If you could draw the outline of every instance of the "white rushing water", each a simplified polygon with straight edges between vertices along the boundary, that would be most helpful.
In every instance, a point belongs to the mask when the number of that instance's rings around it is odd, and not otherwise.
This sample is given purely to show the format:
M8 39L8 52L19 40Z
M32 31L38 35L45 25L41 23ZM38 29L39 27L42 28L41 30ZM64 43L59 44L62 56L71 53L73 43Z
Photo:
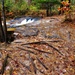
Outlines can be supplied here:
M9 22L6 23L10 25L9 27L15 27L25 25L31 23L32 23L39 20L41 18L35 18L28 17L24 18L18 18L20 19L17 18L13 20L12 20ZM23 19L23 20L22 21L22 19Z
M32 19L34 20L29 19L28 22L26 19L24 20L20 23L16 23L15 26L19 26L23 25L34 22L36 20Z
M26 24L34 22L36 20L32 19L33 20L29 19L28 22L26 19L22 21L21 24Z

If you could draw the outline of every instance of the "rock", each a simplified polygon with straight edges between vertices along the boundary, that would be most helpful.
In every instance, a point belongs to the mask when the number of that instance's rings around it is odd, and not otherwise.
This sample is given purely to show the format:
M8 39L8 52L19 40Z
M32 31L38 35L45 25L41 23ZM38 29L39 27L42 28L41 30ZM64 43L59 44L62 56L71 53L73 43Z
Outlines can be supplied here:
M33 28L27 27L26 28L22 30L20 28L20 32L19 30L16 30L22 34L22 35L26 37L31 36L37 36L39 31L37 28Z
M46 38L51 38L49 39L56 38L61 38L57 33L55 34L52 33L52 35L49 34L48 36L47 33L44 31L43 30L42 35Z
M24 63L26 66L30 66L30 61L29 60L25 60Z
M10 70L10 66L8 66L7 65L6 70Z
M54 38L60 38L57 34L56 35L48 36L45 35L45 38L51 38L49 39Z

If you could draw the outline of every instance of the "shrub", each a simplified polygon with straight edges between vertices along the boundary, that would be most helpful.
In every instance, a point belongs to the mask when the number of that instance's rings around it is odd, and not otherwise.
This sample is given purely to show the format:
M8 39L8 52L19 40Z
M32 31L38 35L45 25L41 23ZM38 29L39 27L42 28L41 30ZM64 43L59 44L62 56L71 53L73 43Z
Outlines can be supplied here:
M22 14L28 9L28 7L27 3L23 0L21 1L16 3L11 9L12 12Z
M67 21L71 21L72 19L72 10L73 12L71 5L68 1L63 1L60 3L64 6L60 8L58 8L59 12L60 10L62 14L64 11L65 17L66 22Z
M30 5L30 6L29 10L32 11L38 11L38 10L37 6Z
M7 12L10 12L12 7L14 6L14 4L12 0L5 0L5 7Z
M5 5L6 13L8 13L13 12L17 17L18 13L20 15L26 14L24 13L28 10L26 9L29 9L29 7L25 1L26 0L20 0L16 2L12 0L5 0Z

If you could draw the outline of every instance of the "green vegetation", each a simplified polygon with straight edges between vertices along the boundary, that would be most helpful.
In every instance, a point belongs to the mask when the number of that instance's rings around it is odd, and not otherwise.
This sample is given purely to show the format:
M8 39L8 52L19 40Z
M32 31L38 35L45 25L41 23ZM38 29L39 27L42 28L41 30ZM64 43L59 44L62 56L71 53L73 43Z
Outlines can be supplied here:
M61 3L61 1L68 1L68 0L30 0L30 2L27 2L27 0L4 0L5 1L5 9L6 9L7 16L9 17L11 15L11 17L14 17L15 16L15 17L20 15L33 15L34 14L35 16L38 14L39 15L39 14L43 14L47 16L50 16L50 15L57 14L59 13L57 9L60 6ZM70 0L71 3L73 8L75 4L75 1L74 0ZM45 12L42 12L40 10L43 10L43 11L46 10L46 13ZM1 8L1 4L0 4L0 8ZM1 2L0 3L1 3Z
M4 5L6 10L6 13L9 13L7 14L7 17L8 15L12 15L12 14L10 14L12 12L13 14L18 15L19 14L19 15L22 15L22 14L26 13L27 9L29 9L29 7L27 3L25 2L25 0L20 0L16 2L16 1L13 0L5 0L5 3ZM1 8L1 3L0 3L0 8ZM14 16L14 15L13 15ZM11 17L12 17L12 16Z
M28 7L27 3L23 0L16 2L12 1L14 0L9 1L11 0L6 0L5 3L5 7L8 12L11 12L9 11L14 12L21 11L25 11Z

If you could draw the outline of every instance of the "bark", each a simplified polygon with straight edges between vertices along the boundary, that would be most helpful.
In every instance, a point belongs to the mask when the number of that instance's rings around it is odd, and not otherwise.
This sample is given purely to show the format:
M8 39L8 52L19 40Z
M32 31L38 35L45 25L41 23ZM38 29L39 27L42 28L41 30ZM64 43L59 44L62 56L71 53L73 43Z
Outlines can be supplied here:
M71 3L71 0L69 0L69 3Z
M47 7L46 12L48 18L49 15L49 9Z
M4 40L4 33L1 20L1 12L0 15L0 41L3 42Z
M62 13L63 12L59 11L59 15L62 14ZM60 7L61 8L64 6L61 4ZM63 0L60 1L62 2Z
M5 42L7 43L8 42L7 37L7 29L6 22L5 11L4 4L4 0L2 0L2 14L4 27L4 32Z
M50 5L49 9L50 7L50 17L52 15L52 11L51 7L53 6Z
M48 18L49 15L49 3L46 3L46 14Z

